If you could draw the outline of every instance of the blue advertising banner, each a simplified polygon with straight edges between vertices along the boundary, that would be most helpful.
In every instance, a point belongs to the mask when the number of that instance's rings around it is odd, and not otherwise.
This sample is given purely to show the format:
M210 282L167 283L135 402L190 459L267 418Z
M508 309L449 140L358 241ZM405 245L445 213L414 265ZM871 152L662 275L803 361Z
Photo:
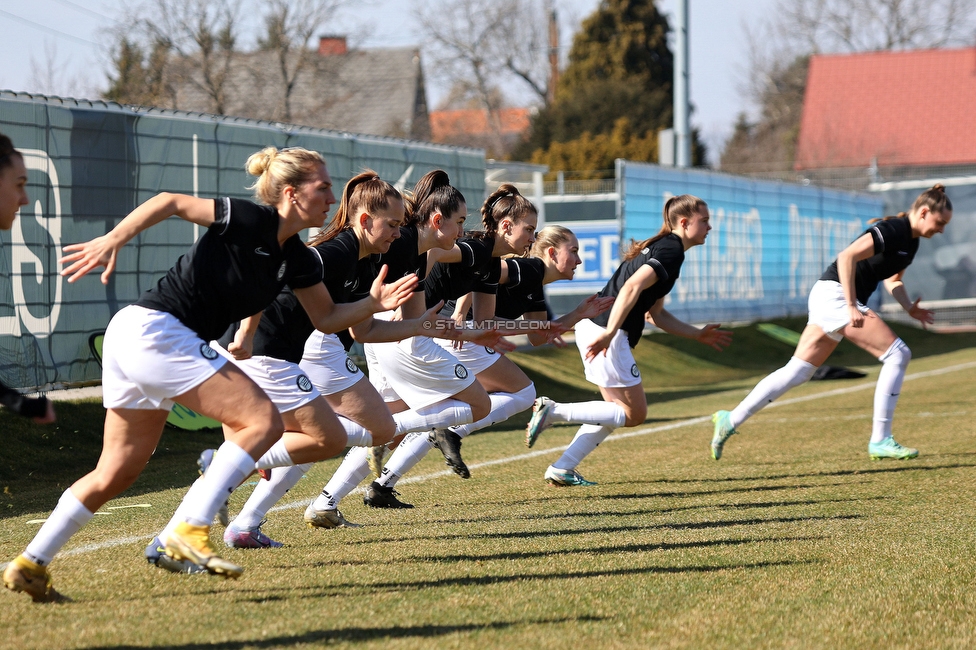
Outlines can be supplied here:
M621 199L623 241L648 239L661 229L664 202L671 196L690 193L708 202L712 229L704 245L688 250L680 278L668 298L667 309L679 318L693 323L714 322L745 322L806 313L807 293L838 253L864 230L869 219L883 216L883 203L877 197L816 187L755 180L707 171L669 168L620 160L617 167Z

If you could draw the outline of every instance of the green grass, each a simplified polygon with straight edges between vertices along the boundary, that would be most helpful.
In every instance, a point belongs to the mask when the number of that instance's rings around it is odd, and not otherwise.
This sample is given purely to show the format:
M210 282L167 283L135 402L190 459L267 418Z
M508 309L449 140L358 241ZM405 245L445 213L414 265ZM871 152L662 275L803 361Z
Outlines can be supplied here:
M440 474L444 463L434 451L398 489L417 509L395 512L368 510L354 493L342 505L348 519L367 525L359 530L322 531L305 529L298 506L272 513L264 531L288 544L284 549L225 553L248 568L240 581L167 574L144 564L141 547L169 516L194 472L193 459L211 437L170 431L138 485L110 505L151 504L97 517L71 541L53 567L56 586L76 601L62 606L36 606L25 597L3 592L4 648L62 647L293 648L333 647L406 648L880 647L972 647L976 641L973 505L976 495L972 386L976 380L976 336L899 331L915 352L909 374L966 364L971 366L906 382L895 421L896 438L923 451L915 461L870 462L866 452L876 362L843 345L831 362L869 371L865 380L808 383L783 400L841 388L866 389L766 409L730 440L719 464L709 457L710 425L698 424L608 440L585 461L580 470L600 485L581 489L547 487L540 476L575 430L561 425L542 434L538 455L527 454L515 424L464 441L473 476L468 482ZM680 423L734 405L763 373L784 363L792 349L745 327L724 355L669 337L649 337L637 349L651 403L648 429ZM101 419L95 404L62 405L60 429L39 442L35 474L45 474L46 503L30 491L43 479L16 475L30 449L27 434L12 433L6 416L0 445L8 505L0 521L0 557L9 558L22 550L57 497L55 490L92 467ZM544 392L563 398L593 398L573 349L517 354ZM313 497L339 463L334 459L316 466L281 503L295 504ZM70 550L129 537L139 540L71 555ZM251 488L246 486L233 495L232 512L239 508ZM478 463L503 459L509 461L479 468Z

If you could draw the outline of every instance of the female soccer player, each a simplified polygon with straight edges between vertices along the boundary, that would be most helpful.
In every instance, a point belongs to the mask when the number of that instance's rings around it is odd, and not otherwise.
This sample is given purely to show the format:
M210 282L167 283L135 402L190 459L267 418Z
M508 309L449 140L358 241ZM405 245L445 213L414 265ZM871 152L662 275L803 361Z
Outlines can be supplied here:
M408 407L421 408L457 394L461 390L474 392L478 397L477 409L460 421L434 428L432 434L414 433L401 442L376 480L368 488L363 502L374 507L403 508L412 506L396 499L394 487L398 480L436 446L450 459L457 448L457 435L448 431L447 427L483 420L491 412L491 400L472 372L451 353L426 337L418 337L406 343L366 346L370 377L394 411ZM479 322L491 318L495 310L495 295L501 272L501 255L524 255L534 241L538 215L536 208L512 184L504 184L487 198L481 210L483 230L459 241L457 248L439 258L424 281L427 307L442 301L456 299L474 291L474 321Z
M553 225L537 232L529 257L511 257L503 261L495 303L495 318L504 321L522 319L514 332L525 332L532 345L541 345L571 329L581 320L595 317L610 307L614 298L590 296L572 311L550 322L543 286L558 280L571 280L582 261L578 255L579 245L574 233L566 227ZM440 447L448 464L462 479L471 476L460 454L460 440L481 429L506 420L532 406L536 396L534 384L514 362L489 347L465 345L453 351L458 360L476 375L476 379L489 393L493 405L489 416L475 423L451 427L444 435L445 440L456 443ZM455 319L463 320L468 313L469 295L459 301L454 309ZM438 341L443 347L450 344L445 341Z
M713 415L714 431L711 446L713 459L720 460L726 442L747 419L792 388L808 381L845 337L883 362L875 393L872 432L867 450L871 459L907 459L917 457L919 450L902 446L894 440L891 431L893 415L911 353L909 349L874 312L865 306L880 281L909 315L925 324L933 323L933 312L919 307L919 300L911 301L902 281L904 270L911 264L918 249L920 237L929 238L944 231L952 216L952 204L940 183L917 196L910 213L876 221L838 256L814 285L808 299L809 318L793 356L785 366L763 379L733 411L718 411Z
M0 230L7 231L11 229L20 207L29 203L26 191L27 171L22 154L15 149L9 137L0 133ZM0 404L19 415L31 418L35 423L42 424L54 423L56 417L52 402L45 397L33 398L26 397L14 390L0 383Z
M720 329L718 324L707 325L700 329L677 319L663 307L664 298L674 287L687 249L703 244L710 228L707 204L698 197L683 195L669 198L663 208L664 223L660 232L650 239L633 244L607 285L598 295L616 297L610 311L590 320L580 321L576 327L576 343L582 356L587 380L599 387L605 401L561 404L542 396L535 401L533 414L527 426L526 444L532 448L540 432L555 422L583 423L564 454L546 470L545 478L552 485L587 486L596 484L583 478L576 468L616 427L635 426L645 421L647 406L639 369L630 350L640 342L646 317L665 332L693 339L721 351L731 341L731 333Z
M334 321L358 316L360 321L382 306L383 287L377 284L365 304L327 306L321 262L296 234L309 226L322 226L335 199L324 161L319 154L298 148L279 151L271 147L248 158L247 171L258 178L254 187L264 205L228 198L209 200L164 192L140 205L107 234L85 243L66 246L62 273L72 282L103 265L102 282L107 284L122 246L138 233L174 215L209 229L154 287L114 316L104 336L103 397L107 409L103 448L97 467L66 490L57 506L23 554L7 565L3 581L8 588L27 593L38 602L58 600L47 566L71 536L91 519L96 509L131 485L148 461L158 441L169 410L174 402L229 425L229 432L193 501L184 504L185 518L169 537L164 551L175 560L189 560L215 574L237 578L244 569L217 556L209 540L209 526L218 508L284 431L282 421L272 402L250 378L207 345L233 322L263 310L286 284L294 289L316 326L328 330Z

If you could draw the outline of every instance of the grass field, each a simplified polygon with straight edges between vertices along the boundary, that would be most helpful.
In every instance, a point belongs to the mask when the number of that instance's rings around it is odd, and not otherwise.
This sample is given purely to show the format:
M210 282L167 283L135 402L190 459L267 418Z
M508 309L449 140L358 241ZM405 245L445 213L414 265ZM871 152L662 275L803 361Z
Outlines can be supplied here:
M263 530L286 543L285 549L225 552L247 568L238 582L202 576L175 576L150 567L141 559L143 546L169 516L193 476L196 453L217 441L215 435L166 432L159 451L136 486L111 504L71 541L52 567L56 586L75 602L38 607L21 595L0 592L4 628L0 648L290 648L335 647L404 648L885 647L972 647L976 645L975 536L976 454L973 435L976 335L940 336L915 330L898 329L915 353L895 418L895 438L922 451L914 461L871 462L866 453L877 364L845 343L830 363L868 370L865 380L808 383L756 417L729 441L721 463L709 458L710 412L735 405L762 374L786 361L791 349L744 327L723 355L672 337L649 337L637 349L651 405L647 424L609 438L579 469L599 486L557 489L543 483L542 472L574 435L572 426L549 429L530 453L521 442L523 418L464 442L473 477L466 482L447 472L435 451L398 488L418 508L408 511L368 510L355 493L342 504L346 518L366 525L361 530L308 530L301 520L302 508L331 475L339 460L319 464L282 502ZM0 420L0 480L4 488L0 557L8 559L21 551L66 485L93 466L101 417L97 403L63 404L58 428L36 429L4 414ZM592 399L574 350L516 354L544 392L563 399ZM249 485L233 495L232 514L247 497Z

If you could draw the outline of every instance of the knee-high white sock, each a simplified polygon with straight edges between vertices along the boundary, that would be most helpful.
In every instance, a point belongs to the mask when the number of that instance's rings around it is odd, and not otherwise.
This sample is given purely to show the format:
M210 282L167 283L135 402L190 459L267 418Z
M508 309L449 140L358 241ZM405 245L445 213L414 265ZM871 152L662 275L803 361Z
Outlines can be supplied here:
M592 401L576 403L554 403L551 411L553 422L557 422L587 424L606 427L612 429L622 427L626 421L626 413L622 407L615 403L603 401Z
M469 423L473 421L471 406L464 402L453 399L447 399L419 409L413 409L394 414L393 417L396 423L396 435L418 431L428 431L433 428L444 428Z
M462 438L474 432L497 423L505 421L516 414L532 407L536 394L534 383L515 393L490 393L491 409L489 415L477 422L456 426L451 429Z
M347 441L347 446L356 447L371 447L373 442L371 432L359 424L341 415L337 416L346 433Z
M70 537L88 522L94 515L73 494L69 488L62 494L56 507L25 550L24 555L30 560L42 566L48 565Z
M423 459L435 446L426 432L414 432L406 436L388 460L377 483L385 487L392 487L407 472Z
M563 454L552 466L558 469L567 470L575 469L583 459L593 451L613 431L608 427L586 424L581 426L570 445Z
M792 388L800 385L810 380L816 371L817 367L796 357L792 357L786 365L762 379L740 404L731 411L731 420L734 427L739 426L756 413Z
M213 461L201 481L198 497L191 502L184 498L185 510L185 520L192 525L210 525L218 509L229 497L236 488L254 469L255 460L243 449L231 441L225 441L220 447L214 457Z
M268 469L278 467L286 467L293 466L294 463L286 448L284 439L280 439L263 455L255 462L255 469Z
M258 481L257 485L241 511L233 521L234 525L241 529L252 529L259 526L269 511L305 474L314 464L308 463L294 466L278 468L272 473L271 480L264 480Z
M316 510L328 510L337 509L340 501L353 490L368 476L370 471L367 461L368 448L363 447L354 447L348 453L320 494L315 499L312 504Z
M899 337L879 359L883 365L879 375L874 398L874 407L871 443L877 443L892 435L891 431L893 416L906 371L912 355L910 350Z

